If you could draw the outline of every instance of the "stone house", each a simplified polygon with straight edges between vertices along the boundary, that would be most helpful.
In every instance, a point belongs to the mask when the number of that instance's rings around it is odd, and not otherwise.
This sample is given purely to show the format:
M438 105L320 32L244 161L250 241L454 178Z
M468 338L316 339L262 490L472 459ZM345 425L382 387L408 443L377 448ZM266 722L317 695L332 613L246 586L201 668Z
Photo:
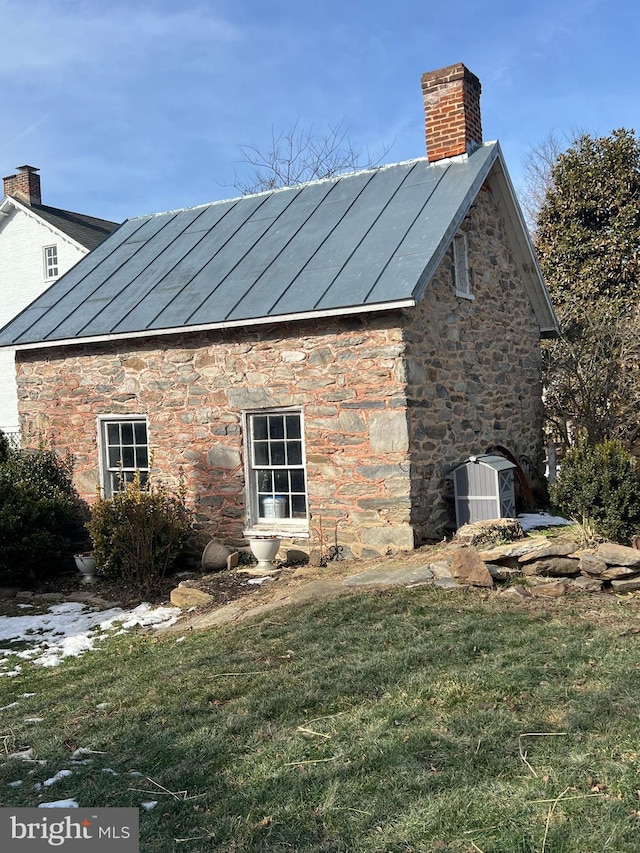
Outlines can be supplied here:
M42 204L41 180L36 167L25 165L17 168L17 173L3 178L3 196L0 200L0 325L5 325L91 250L97 246L119 227L118 223ZM2 351L0 355L0 431L10 435L19 435L17 392L13 351Z
M542 464L540 338L557 334L556 321L497 142L482 143L479 80L460 64L422 76L428 157L252 196L130 220L0 332L0 344L16 349L22 429L74 454L76 485L89 502L99 486L107 496L138 469L174 483L182 479L201 528L229 544L239 544L248 533L275 534L303 546L339 544L347 554L373 556L441 536L452 512L444 493L448 471L467 457L499 444Z

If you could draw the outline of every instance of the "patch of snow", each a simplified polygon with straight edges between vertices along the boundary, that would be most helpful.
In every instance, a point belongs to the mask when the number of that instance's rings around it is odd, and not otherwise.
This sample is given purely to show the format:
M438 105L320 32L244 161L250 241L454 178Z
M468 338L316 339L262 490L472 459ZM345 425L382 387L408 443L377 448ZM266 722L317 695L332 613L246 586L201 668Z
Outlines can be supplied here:
M71 753L71 759L74 760L80 759L83 756L95 754L104 754L103 752L97 751L88 748L80 747Z
M141 807L148 811L152 810L158 803L158 801L146 801L148 802L143 802L141 803Z
M37 694L33 692L26 692L28 693L24 693L18 698L30 698L35 696Z
M17 788L23 785L23 781L21 780L17 780L15 781L7 783L9 787Z
M44 781L43 784L46 788L50 786L56 782L71 775L72 775L73 771L66 769L61 770L52 777Z
M25 609L32 608L35 606L31 604L18 604L17 607L21 609Z
M574 522L558 516L554 516L544 513L526 513L517 516L523 530L525 531L533 529L555 526L572 526Z
M102 773L108 774L116 776L119 775L116 771L110 768L102 768Z
M260 585L267 581L273 580L273 576L266 575L265 576L252 578L247 581L247 584Z
M63 800L41 803L37 806L40 808L78 808L79 806L76 800L70 799L63 799Z
M146 602L128 612L116 607L105 610L97 610L79 602L66 602L52 605L45 614L5 617L0 617L0 640L11 642L25 642L30 644L30 648L15 653L8 649L2 649L1 654L29 660L41 666L57 666L64 657L79 655L95 648L95 644L106 636L106 632L123 633L136 626L157 628L172 625L181 613L179 608L163 606L154 608ZM17 664L13 670L0 673L7 677L14 677L20 674L21 668ZM6 667L10 666L10 659L5 658L0 663ZM119 631L113 631L117 625L121 626Z
M0 707L0 711L8 709L19 706L19 702L15 701L7 705Z
M36 717L28 717L30 718L25 718L23 722L31 724L36 724L44 721L44 718Z
M109 703L105 702L96 705L96 709L99 710L104 710L109 707Z
M21 751L10 754L8 758L18 759L22 760L29 761L33 759L33 752L32 748L21 750Z

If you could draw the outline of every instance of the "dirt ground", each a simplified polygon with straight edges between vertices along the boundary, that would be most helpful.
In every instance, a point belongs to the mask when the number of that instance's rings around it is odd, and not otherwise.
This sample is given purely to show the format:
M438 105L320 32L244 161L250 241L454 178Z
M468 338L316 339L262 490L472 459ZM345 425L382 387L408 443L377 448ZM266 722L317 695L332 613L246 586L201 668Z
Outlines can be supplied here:
M239 569L208 574L192 573L172 575L157 582L152 589L142 592L137 587L99 577L92 584L83 584L81 575L75 572L53 578L33 589L34 593L58 593L64 599L70 594L83 592L130 610L145 600L154 605L169 605L171 591L182 581L213 596L211 601L197 608L197 615L184 612L179 624L188 625L190 617L201 623L212 611L236 602L243 612L284 599L295 600L302 590L315 582L327 581L326 587L333 587L329 594L336 594L341 581L353 575L386 567L418 567L438 560L440 546L426 546L411 552L404 552L368 560L339 560L320 567L280 564L271 579L260 584L250 583L255 577ZM640 593L617 595L609 591L601 593L574 593L559 599L542 598L532 594L520 600L519 604L532 611L554 613L558 607L565 607L568 619L588 619L594 623L617 622L624 630L640 631ZM498 587L494 590L472 590L476 595L490 602L503 594L505 587ZM372 591L372 586L341 588L339 594L356 594L360 591Z
M203 608L199 608L200 612L224 605L249 596L253 599L267 600L277 595L281 596L309 581L339 579L377 567L384 563L399 565L422 565L433 559L433 546L427 546L415 551L382 558L363 560L343 560L328 562L325 566L317 567L301 564L276 563L278 570L273 574L272 579L261 584L249 583L256 578L245 572L242 566L237 569L206 574L194 572L173 574L157 581L149 590L141 591L138 587L116 580L100 577L90 584L83 584L81 575L75 571L48 579L32 588L34 594L61 593L65 596L77 592L88 592L111 603L116 603L125 608L131 608L145 600L154 605L169 604L171 591L182 581L213 596L213 601Z

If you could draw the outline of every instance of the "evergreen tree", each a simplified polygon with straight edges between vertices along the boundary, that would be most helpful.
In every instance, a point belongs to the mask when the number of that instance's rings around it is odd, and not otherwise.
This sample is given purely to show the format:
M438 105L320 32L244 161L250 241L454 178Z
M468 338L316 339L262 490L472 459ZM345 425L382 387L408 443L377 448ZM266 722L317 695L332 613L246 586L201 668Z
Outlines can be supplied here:
M586 314L608 312L617 317L638 303L640 292L640 143L632 130L618 129L608 137L594 138L585 134L557 158L551 174L552 182L538 215L536 244L542 269L561 323L565 325L581 321Z
M605 137L580 136L556 161L551 170L551 179L536 221L536 245L541 265L561 327L561 340L547 344L544 354L546 396L545 403L548 420L568 445L582 437L591 445L615 437L633 445L639 438L640 382L640 360L637 343L640 336L640 143L632 130L620 129Z

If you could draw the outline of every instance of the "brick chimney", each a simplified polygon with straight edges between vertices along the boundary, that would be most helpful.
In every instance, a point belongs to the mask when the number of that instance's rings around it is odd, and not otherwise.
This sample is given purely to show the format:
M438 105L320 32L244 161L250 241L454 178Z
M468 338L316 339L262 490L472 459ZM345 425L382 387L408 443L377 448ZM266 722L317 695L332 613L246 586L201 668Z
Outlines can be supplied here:
M41 205L41 182L38 174L39 168L27 165L17 167L17 174L8 176L3 179L4 189L4 195L13 196L30 205Z
M482 143L482 132L480 106L481 84L478 78L460 62L442 69L422 74L422 87L425 113L426 142L428 161L432 162L462 154L469 154Z

